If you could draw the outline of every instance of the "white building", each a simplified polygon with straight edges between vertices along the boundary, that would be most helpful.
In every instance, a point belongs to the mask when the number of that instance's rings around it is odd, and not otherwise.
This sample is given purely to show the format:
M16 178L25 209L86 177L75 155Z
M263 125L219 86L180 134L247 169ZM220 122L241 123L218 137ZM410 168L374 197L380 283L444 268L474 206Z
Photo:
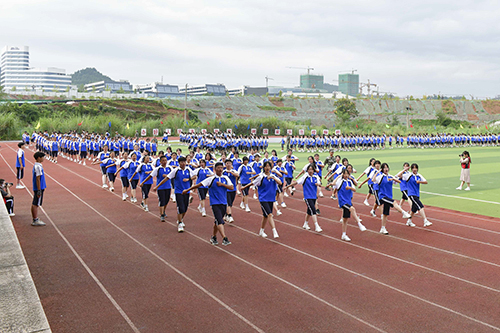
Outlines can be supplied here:
M47 68L29 68L29 46L19 47L7 46L2 49L0 60L0 85L6 90L32 90L65 91L71 86L71 76L66 74L64 69L51 67Z
M137 91L146 95L150 97L157 97L162 98L172 96L180 96L179 89L177 85L172 85L155 82L150 84L140 85L135 86Z
M205 85L192 86L188 86L187 90L187 94L190 95L199 95L197 96L203 95L207 95L222 96L226 95L226 89L225 85L221 84L203 84ZM184 94L186 90L185 87L181 87L179 90L180 93Z
M107 81L100 81L87 84L83 85L86 92L94 92L101 93L105 91L109 91L112 93L120 92L129 93L133 92L132 86L129 82L125 80L117 81L111 81L105 80Z

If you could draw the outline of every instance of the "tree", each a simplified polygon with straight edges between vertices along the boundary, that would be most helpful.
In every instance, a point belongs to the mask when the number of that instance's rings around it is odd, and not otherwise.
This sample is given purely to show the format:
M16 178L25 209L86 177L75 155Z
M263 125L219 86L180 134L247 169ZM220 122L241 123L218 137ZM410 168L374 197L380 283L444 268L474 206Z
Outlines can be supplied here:
M353 118L357 117L359 114L359 112L356 107L356 104L352 101L347 98L343 98L335 101L336 113L337 117L343 122L347 122Z
M13 86L11 89L11 91L16 91L16 89L17 91L16 86Z

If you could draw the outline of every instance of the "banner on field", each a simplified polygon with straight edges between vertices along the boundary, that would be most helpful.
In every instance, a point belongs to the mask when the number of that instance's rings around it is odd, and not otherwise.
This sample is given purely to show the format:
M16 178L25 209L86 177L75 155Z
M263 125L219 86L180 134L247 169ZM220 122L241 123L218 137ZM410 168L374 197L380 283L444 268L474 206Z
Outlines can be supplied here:
M195 133L195 129L191 128L189 129L189 133L192 133L190 134Z
M229 128L225 131L227 131L227 133L232 134L233 132L231 128Z
M182 133L182 129L177 129L177 133L180 134Z
M304 129L299 129L299 135L304 135L305 132Z
M329 130L328 129L324 129L326 130L323 130L323 135L328 135L329 134Z
M341 130L335 130L335 135L341 135Z
M206 134L207 130L205 129L201 129L201 132L202 134Z
M264 129L263 130L263 135L268 135L269 134L269 130L266 128Z
M293 130L291 129L287 129L287 135L293 135Z
M316 135L317 133L318 132L314 129L312 130L311 131L311 135Z
M254 128L251 129L251 134L256 134L257 132L258 131Z
M147 134L147 129L143 129L145 128L141 129L141 136L146 136Z
M171 130L172 129L168 128L166 130L165 128L165 132L168 133L166 134L170 136L171 134Z
M219 133L219 129L218 128L214 128L214 133Z
M281 132L280 129L275 129L275 135L280 135Z
M159 132L159 129L153 129L153 136L158 136Z

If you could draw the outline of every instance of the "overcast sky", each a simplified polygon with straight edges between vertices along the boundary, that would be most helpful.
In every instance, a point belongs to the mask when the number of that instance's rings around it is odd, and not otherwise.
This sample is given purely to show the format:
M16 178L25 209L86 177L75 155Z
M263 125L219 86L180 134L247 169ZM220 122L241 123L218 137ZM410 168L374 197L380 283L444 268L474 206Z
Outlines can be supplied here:
M160 81L162 75L165 83L184 84L224 83L229 89L244 85L265 86L265 75L275 79L269 85L294 86L299 85L299 75L306 71L287 67L314 67L313 73L323 74L326 82L335 84L339 74L356 68L362 82L370 81L379 85L380 91L396 92L399 96L441 93L493 97L500 94L500 5L498 1L439 0L399 1L299 1L255 0L251 1L149 0L134 1L16 0L0 0L0 46L30 46L31 67L64 67L68 73L87 67L94 67L114 79L128 79L133 85Z

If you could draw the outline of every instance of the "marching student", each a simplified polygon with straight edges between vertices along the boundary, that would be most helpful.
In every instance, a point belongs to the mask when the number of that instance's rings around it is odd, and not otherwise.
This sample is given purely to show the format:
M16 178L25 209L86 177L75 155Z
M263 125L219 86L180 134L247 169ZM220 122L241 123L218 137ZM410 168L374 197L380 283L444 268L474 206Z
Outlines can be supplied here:
M102 187L104 188L108 188L108 186L106 183L107 174L107 170L105 168L105 164L102 162L106 159L109 158L110 154L108 150L110 148L106 145L103 146L103 151L101 151L91 164L93 165L99 163L100 161L100 165L102 176L102 183L103 183Z
M260 161L260 154L256 153L253 157L254 159L250 164L250 165L254 171L253 175L259 174L261 173L263 164ZM258 199L258 187L257 189L254 185L254 192L253 199Z
M25 158L24 147L25 149L25 143L23 142L19 142L18 144L18 148L19 148L16 155L16 180L17 184L16 185L16 189L24 189L25 187L21 184L21 180L24 178Z
M43 152L37 151L34 155L35 163L33 167L32 175L33 193L34 193L31 210L32 218L33 219L31 225L34 226L45 226L45 223L39 219L38 214L38 207L42 206L44 194L46 188L46 184L44 172L42 164L44 160L45 155Z
M138 169L134 172L139 174L140 182L138 186L141 187L142 197L141 205L146 212L150 211L149 210L147 200L149 197L149 193L154 180L147 177L152 173L153 169L152 165L150 163L150 158L148 154L143 157L142 163L136 168Z
M376 217L376 210L381 204L378 193L379 189L379 184L374 182L373 180L373 176L380 170L381 163L379 160L375 160L373 164L373 168L369 174L367 174L367 179L360 184L359 184L358 188L361 188L364 184L368 182L368 185L371 190L375 200L374 204L371 210L370 209L370 214L374 217Z
M337 178L336 185L338 196L339 207L343 209L343 214L341 219L342 225L342 233L341 240L348 241L352 240L347 236L347 229L348 221L352 214L357 223L360 230L365 232L366 228L361 222L361 220L357 214L355 207L352 205L352 201L353 193L356 192L356 187L357 183L355 178L350 174L351 165L347 166L349 167L342 171L341 176Z
M284 201L284 193L286 193L286 190L283 185L285 184L284 178L288 176L287 170L283 167L283 163L281 159L278 159L275 166L273 167L272 172L276 174L282 183L282 185L278 185L277 201L281 202L281 207L285 208L287 207Z
M110 191L114 192L114 184L116 177L115 175L116 171L117 160L116 160L114 151L111 151L109 157L101 162L104 163L107 175L107 178L109 183L109 187Z
M173 169L167 165L167 160L166 156L162 155L159 159L160 165L154 168L152 172L147 177L144 181L148 181L150 178L155 177L156 179L156 187L153 188L153 191L157 191L159 203L160 218L160 222L165 222L166 217L166 208L170 199L171 191L171 182L167 181L161 184L162 180L166 178Z
M427 218L423 205L420 200L420 184L428 184L427 180L423 176L418 173L418 164L414 163L411 166L411 172L408 172L410 166L405 165L403 170L398 173L396 177L403 178L402 182L407 183L407 188L409 199L411 203L411 215L406 224L408 226L414 227L416 225L412 222L412 218L416 212L420 212L421 215L424 219L424 228L433 225Z
M132 152L130 155L131 158L130 161L123 165L123 168L127 170L127 177L129 181L131 189L131 202L136 203L137 201L136 189L139 181L139 175L136 171L140 163L137 161L138 155L136 152Z
M284 167L287 173L286 174L285 179L286 185L290 185L292 183L293 177L293 173L296 168L295 165L292 160L290 155L286 155L286 161L284 165ZM295 189L292 185L292 187L288 189L288 190L292 196L295 190ZM284 196L288 198L289 195L285 189Z
M318 168L318 173L317 173L321 180L322 176L322 171L324 167L324 165L320 158L319 154L316 153L314 156L314 160L316 164L317 170ZM321 187L318 187L318 193L319 197L323 198L324 196L321 190Z
M368 200L373 193L373 189L372 187L373 183L371 180L371 176L374 171L374 164L376 159L372 157L369 161L369 165L363 172L356 180L358 183L359 181L363 175L366 175L366 180L362 183L361 184L359 188L365 183L368 182L369 191L363 203L367 206L370 206Z
M263 214L263 216L259 236L266 238L267 236L264 231L265 227L268 221L272 229L274 239L279 237L277 232L273 218L273 204L275 201L277 188L277 184L282 184L280 180L274 175L271 172L272 167L270 161L263 164L263 172L256 176L252 183L246 185L241 189L243 190L254 184L258 189L259 200Z
M307 209L304 223L303 228L310 231L309 222L311 216L315 226L315 232L322 232L322 228L318 224L316 208L317 193L317 189L321 186L321 179L319 175L315 174L315 167L311 164L307 166L306 173L299 179L294 181L290 184L285 187L285 189L294 185L299 184L303 186L303 194Z
M224 216L227 210L227 196L229 190L234 190L234 185L228 177L223 174L223 162L216 162L214 166L215 175L212 174L201 182L181 192L185 195L191 190L198 188L198 190L203 186L209 189L210 204L215 218L212 237L210 239L210 243L214 245L218 245L217 234L219 232L223 238L222 245L230 245L231 243L226 236L224 228Z
M122 200L125 202L128 196L127 192L129 187L130 187L130 183L128 177L128 169L124 167L130 161L128 157L128 154L125 150L122 155L122 159L118 161L117 162L118 169L115 173L115 178L119 173L122 185Z
M236 193L236 189L234 185L233 189L228 189L227 192L227 209L225 217L224 216L226 222L230 223L234 222L234 220L232 216L232 209L233 203L235 199ZM232 184L235 185L237 182L237 180L239 176L236 170L234 169L233 168L233 164L232 160L227 159L225 163L226 167L227 168L223 171L223 175L229 178Z
M213 175L213 172L206 166L206 162L203 158L199 162L200 167L194 170L193 174L196 178L196 185L202 182L209 176ZM205 208L207 192L208 192L208 188L203 185L197 186L198 194L200 202L198 208L202 216L202 217L206 217L206 208Z
M390 213L390 208L394 207L398 211L403 214L403 218L407 219L411 216L406 212L402 210L398 203L394 202L392 191L393 182L400 183L400 180L393 176L389 174L389 165L386 163L382 163L381 168L373 177L371 180L379 185L379 190L378 194L380 203L383 205L383 209L381 223L382 224L380 232L381 233L386 235L390 233L386 230L387 217Z
M185 190L190 188L190 181L194 178L194 174L192 170L186 166L186 158L181 156L178 160L179 166L175 168L157 185L152 189L155 190L166 182L172 179L174 180L174 190L176 199L177 209L177 217L178 233L183 233L185 225L183 219L187 211L188 207L192 200L192 197L189 196L189 190L184 193L184 189Z
M242 161L244 162L240 167L237 172L239 176L241 185L242 201L239 208L245 209L246 213L251 211L248 204L248 200L249 188L245 185L251 184L250 178L256 173L253 169L249 164L249 158L245 156Z
M58 154L58 148L59 150L57 139L56 141L56 137L53 137L51 142L47 143L49 144L49 148L51 151L51 159L53 163L57 164Z
M403 203L408 200L409 200L407 188L407 182L405 181L401 181L399 185L402 196L399 204L402 208L403 207ZM409 170L408 172L410 165L408 162L404 162L403 167L402 173L397 175L398 179L402 180L404 176L406 173L410 174ZM410 211L411 209L412 203L413 202L409 201L410 207Z

